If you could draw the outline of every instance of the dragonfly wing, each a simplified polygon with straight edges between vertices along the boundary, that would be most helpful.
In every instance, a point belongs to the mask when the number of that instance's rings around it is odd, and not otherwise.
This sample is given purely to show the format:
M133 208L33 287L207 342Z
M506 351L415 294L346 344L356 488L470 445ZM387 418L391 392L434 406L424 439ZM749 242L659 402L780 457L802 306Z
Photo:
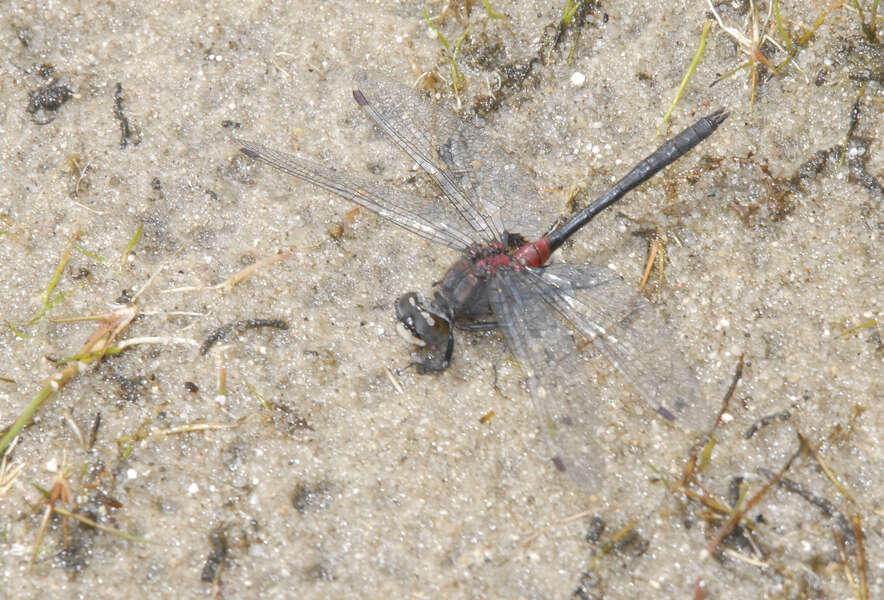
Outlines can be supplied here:
M528 169L511 155L499 147L482 129L464 121L449 111L430 102L416 91L374 71L359 71L354 78L355 85L368 104L363 106L378 126L435 179L462 217L488 242L488 234L499 240L504 231L521 234L529 239L537 239L544 231L545 220L538 212L541 202Z
M669 328L653 305L623 282L621 278L607 269L590 265L555 264L529 271L535 288L572 326L595 345L635 388L641 397L662 416L683 428L694 432L707 431L715 417L715 409L704 399L698 382L682 353L677 349Z
M465 232L462 223L436 200L423 198L398 190L359 179L339 172L312 161L296 156L276 151L255 143L242 140L236 140L244 154L351 201L406 229L431 241L459 250L468 246L474 241L472 235Z
M525 274L511 270L501 270L489 283L489 301L506 339L508 347L526 374L535 409L547 441L553 452L553 461L557 468L568 473L577 484L588 489L598 486L604 470L604 456L594 439L595 420L597 400L594 395L572 335L548 304L526 282Z

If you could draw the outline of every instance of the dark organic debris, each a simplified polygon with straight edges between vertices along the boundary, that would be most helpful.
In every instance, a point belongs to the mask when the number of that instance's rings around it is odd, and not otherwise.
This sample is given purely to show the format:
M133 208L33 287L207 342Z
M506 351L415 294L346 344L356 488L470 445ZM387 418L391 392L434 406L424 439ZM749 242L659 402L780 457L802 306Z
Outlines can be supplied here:
M85 570L88 566L93 553L95 530L79 522L73 528L64 548L55 556L57 563L66 570L75 573L79 573ZM86 515L93 520L97 520L94 514Z
M849 181L867 190L877 202L884 202L884 185L872 174L867 171L866 165L871 153L871 142L865 138L853 136L848 141L846 152L843 145L837 145L825 150L818 151L798 167L791 177L781 178L774 176L765 161L756 161L751 155L734 159L741 165L758 168L764 176L763 183L768 187L768 194L758 203L742 205L731 201L731 208L737 213L744 225L748 227L753 216L764 208L767 210L769 220L775 222L780 221L792 213L798 205L795 198L807 193L806 185L829 168L834 171L841 169L839 163L843 156ZM853 118L855 111L852 111L848 127L856 127Z
M577 586L570 596L574 600L593 600L602 598L603 596L599 594L597 589L599 585L599 577L596 572L588 571L584 571L581 575Z
M478 98L471 109L478 115L484 118L498 110L503 102L508 98L521 90L533 72L535 64L540 61L540 57L535 57L524 63L503 65L497 68L496 72L500 79L500 83L496 91L491 95Z
M767 493L771 487L782 479L794 462L805 451L805 441L799 437L800 445L797 451L791 455L779 472L775 473L762 487L759 491L742 503L742 507L738 510L733 510L729 519L717 529L708 545L707 550L710 555L718 556L718 547L721 542L733 534L735 529L745 517Z
M102 415L100 411L96 413L90 433L88 448L90 450L94 447L102 421Z
M280 403L272 403L268 406L272 409L272 422L278 427L289 435L292 435L299 431L307 430L314 431L314 429L307 420L299 415L290 407Z
M572 13L567 18L562 18L559 22L555 30L554 36L550 42L550 50L557 50L564 37L567 30L572 29L579 33L584 26L586 22L588 14L593 13L599 9L601 4L598 0L578 0ZM607 22L607 13L602 18L603 22Z
M114 95L114 115L120 123L121 135L121 140L120 144L121 148L126 148L130 140L134 137L133 145L137 145L140 141L139 137L135 135L131 128L128 120L123 111L123 96L122 85L119 81L115 86Z
M91 276L91 272L87 268L83 267L79 267L71 274L71 278L76 281L87 279Z
M89 502L99 508L103 507L105 510L110 509L114 510L122 508L123 506L122 502L109 495L101 489L96 489L89 497Z
M820 509L824 516L831 517L835 519L841 532L848 541L852 545L855 539L853 529L848 519L831 502L802 486L798 483L790 479L783 477L777 482L778 486L798 495L807 501ZM760 475L769 479L774 477L775 473L765 468L759 468L755 471Z
M50 113L54 113L73 96L72 90L66 85L62 83L57 79L55 79L48 84L30 92L27 112L32 115L33 122L42 125L48 124L55 119L55 115ZM37 113L42 113L49 116L43 120L37 120Z
M206 355L213 345L219 341L228 339L230 332L239 333L249 329L269 327L285 330L289 328L287 324L284 320L266 319L249 319L247 320L241 320L221 326L209 335L200 348L200 355Z
M786 218L795 210L797 203L793 197L800 189L791 181L784 181L774 176L769 167L766 160L756 161L750 154L745 157L737 157L736 161L743 167L747 166L757 168L764 177L760 180L766 188L768 193L761 198L759 202L745 205L740 204L735 201L731 202L731 207L746 227L750 225L751 217L757 213L763 215L766 211L766 220L773 222L779 222Z
M325 508L331 498L332 490L331 484L325 481L321 481L315 484L298 483L292 495L292 506L300 513L304 513L310 508Z
M201 581L208 583L214 583L221 573L221 569L219 569L227 560L229 549L226 533L223 529L216 529L209 534L209 541L211 550L207 558L201 573Z
M333 581L335 578L330 566L326 561L320 561L305 569L304 574L308 579L318 581Z
M589 527L585 536L586 540L593 543L597 543L604 532L605 528L605 521L598 515L594 515L591 520Z
M240 153L232 158L228 163L221 166L218 170L220 175L225 178L229 178L236 182L248 185L254 185L254 181L251 177L252 166L248 158L244 156Z
M743 435L744 439L749 439L761 429L778 420L781 421L786 421L790 419L790 413L787 411L780 412L765 416L754 423Z
M849 74L848 78L853 81L862 82L866 82L873 81L879 83L879 84L884 83L884 70L875 72L876 71L867 70L863 69Z
M624 560L633 560L639 558L647 552L651 543L634 529L632 529L614 543L613 548L614 552Z
M884 187L880 181L866 170L865 164L869 157L870 142L866 139L859 137L852 137L849 143L845 155L848 172L848 181L855 183L869 191L877 201L884 201ZM835 167L842 153L842 146L838 145L826 150L821 150L817 152L809 159L800 165L788 183L796 189L803 189L803 185L814 178L823 171L827 164L831 162Z
M738 476L731 479L728 484L728 501L731 506L736 506L739 502L742 490L744 489L744 477Z
M547 29L548 33L545 40L535 55L529 58L505 63L500 62L507 56L506 50L499 44L492 44L473 54L472 59L475 65L484 70L492 70L498 77L498 84L492 94L478 98L472 108L477 115L484 117L498 110L502 103L529 85L536 66L550 63L553 55L558 49L568 32L574 32L576 49L580 33L588 22L594 25L607 22L607 15L598 18L594 16L600 8L600 3L596 0L578 0L574 3L572 12ZM569 58L575 52L572 48Z
M849 170L848 180L859 185L871 193L878 202L884 201L884 187L880 181L873 175L866 170L865 163L869 156L870 145L869 141L863 138L853 138L848 145L847 158L846 162Z
M106 376L106 380L115 382L119 385L120 395L120 400L133 403L137 402L149 391L151 377L146 377L142 375L137 375L130 377L123 375L114 373Z

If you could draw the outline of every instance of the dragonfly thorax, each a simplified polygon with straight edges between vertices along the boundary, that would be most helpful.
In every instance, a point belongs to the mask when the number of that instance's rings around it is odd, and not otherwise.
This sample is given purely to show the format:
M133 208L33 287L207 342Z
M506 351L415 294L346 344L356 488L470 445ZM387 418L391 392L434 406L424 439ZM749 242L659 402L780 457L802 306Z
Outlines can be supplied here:
M461 258L450 267L435 290L432 302L428 303L418 294L413 292L401 296L396 303L396 315L399 322L397 327L401 335L422 348L423 359L413 364L422 371L441 371L447 369L453 349L453 333L455 321L465 323L493 319L492 310L488 301L488 281L502 269L524 269L520 263L513 263L509 253L512 249L502 242L495 241L484 245L477 244L467 248Z

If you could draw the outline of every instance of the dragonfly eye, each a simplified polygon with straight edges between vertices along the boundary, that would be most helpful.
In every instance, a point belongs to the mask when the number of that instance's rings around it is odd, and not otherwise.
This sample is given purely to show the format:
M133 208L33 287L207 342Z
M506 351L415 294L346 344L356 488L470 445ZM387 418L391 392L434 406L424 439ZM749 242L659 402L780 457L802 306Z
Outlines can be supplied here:
M398 330L403 334L407 333L412 343L423 347L440 345L446 342L450 334L450 320L431 306L425 306L423 299L419 294L413 292L401 296L397 301L395 306L396 314L399 324Z
M397 331L404 339L424 349L425 355L425 360L413 364L424 371L441 371L446 369L450 360L453 347L453 328L450 318L432 305L426 305L423 299L419 294L412 292L402 296L396 301L395 310L398 321Z

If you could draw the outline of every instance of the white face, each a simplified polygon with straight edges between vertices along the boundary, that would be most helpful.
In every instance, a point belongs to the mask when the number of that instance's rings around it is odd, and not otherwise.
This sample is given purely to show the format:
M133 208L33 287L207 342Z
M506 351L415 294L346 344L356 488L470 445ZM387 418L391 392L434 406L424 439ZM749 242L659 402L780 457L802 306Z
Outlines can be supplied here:
M417 336L407 327L400 321L396 325L396 332L407 342L420 347L426 347L426 342Z

